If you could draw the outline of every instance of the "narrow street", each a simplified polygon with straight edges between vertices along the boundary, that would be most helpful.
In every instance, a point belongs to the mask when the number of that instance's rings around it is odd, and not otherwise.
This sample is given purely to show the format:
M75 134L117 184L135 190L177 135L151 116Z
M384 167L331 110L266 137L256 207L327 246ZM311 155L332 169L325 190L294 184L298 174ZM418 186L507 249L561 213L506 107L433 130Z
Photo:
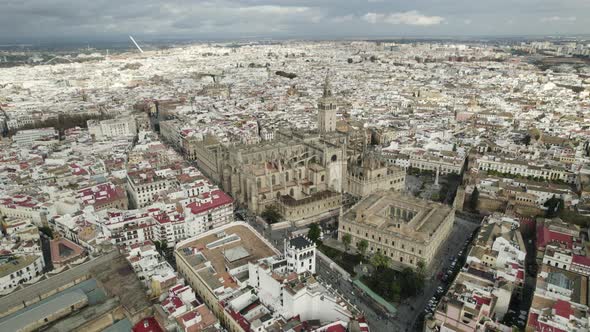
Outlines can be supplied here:
M432 297L437 295L436 292L438 287L442 287L446 293L449 283L452 282L452 278L444 282L437 278L438 272L446 273L453 270L452 276L458 273L463 263L468 250L466 241L470 240L473 231L480 225L457 217L450 236L440 249L438 255L434 260L435 264L431 269L430 277L426 280L424 289L421 295L407 299L399 306L397 315L401 324L411 327L407 331L419 330L422 327L415 324L420 323L424 315L425 306ZM454 267L451 267L455 258L457 258L457 262ZM439 295L436 300L440 299Z
M41 247L45 264L44 272L48 272L54 269L53 268L51 257L50 246L50 241L51 239L46 235L42 233L40 235L41 243Z
M365 295L363 291L357 288L352 282L344 280L341 274L333 270L321 259L316 259L316 269L319 280L335 289L339 294L347 299L358 309L364 314L372 331L405 331L406 329L395 317L391 317L381 309L376 307L373 301L369 296Z

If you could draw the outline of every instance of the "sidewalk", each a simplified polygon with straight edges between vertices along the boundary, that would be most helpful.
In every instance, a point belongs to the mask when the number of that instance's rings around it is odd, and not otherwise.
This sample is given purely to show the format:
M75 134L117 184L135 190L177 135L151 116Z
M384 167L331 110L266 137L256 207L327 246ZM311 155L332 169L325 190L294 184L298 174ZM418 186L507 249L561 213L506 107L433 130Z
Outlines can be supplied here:
M397 310L393 305L374 292L367 286L358 279L356 279L352 282L380 305L386 309L392 314L396 314Z
M350 254L355 254L357 253L355 248L350 247L348 251L345 250L345 247L343 243L337 240L332 238L328 238L321 242L325 245L343 252L346 252Z

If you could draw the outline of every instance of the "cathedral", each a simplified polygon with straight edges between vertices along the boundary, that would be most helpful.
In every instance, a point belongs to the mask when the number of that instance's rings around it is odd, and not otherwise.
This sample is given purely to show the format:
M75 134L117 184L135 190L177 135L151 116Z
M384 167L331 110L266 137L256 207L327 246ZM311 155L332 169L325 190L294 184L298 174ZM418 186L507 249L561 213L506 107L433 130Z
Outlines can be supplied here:
M404 172L374 161L363 162L366 155L359 147L365 144L354 141L367 136L337 130L337 99L333 97L329 79L325 80L323 94L318 103L318 130L304 132L289 130L281 130L275 133L273 140L251 145L223 146L210 137L190 145L186 151L189 159L195 160L203 172L215 181L241 205L258 214L270 205L276 205L285 220L302 224L337 216L340 210L342 193L349 192L349 187L354 187L352 194L361 196L366 195L377 189L403 189ZM367 172L357 171L360 163ZM353 167L354 173L349 172L349 165Z

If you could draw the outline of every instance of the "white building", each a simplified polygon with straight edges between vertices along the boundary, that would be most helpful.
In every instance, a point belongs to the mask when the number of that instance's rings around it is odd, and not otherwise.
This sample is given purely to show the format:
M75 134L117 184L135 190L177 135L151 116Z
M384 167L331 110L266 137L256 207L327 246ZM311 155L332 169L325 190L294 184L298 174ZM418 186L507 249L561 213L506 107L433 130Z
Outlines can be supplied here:
M503 158L498 156L486 155L477 159L478 170L489 172L490 171L526 177L538 178L544 180L558 180L570 183L574 183L576 179L575 174L563 168L540 164L536 165L529 161L515 159Z
M48 127L50 128L45 128L25 130L20 130L11 138L15 143L20 146L25 146L33 144L34 141L41 140L54 140L58 138L58 132L52 127Z
M298 236L288 239L290 240L285 239L285 256L287 260L289 270L300 274L308 271L315 275L316 267L316 244L310 240L305 236Z
M157 175L154 171L149 170L147 171L129 172L127 178L127 190L132 204L137 208L145 207L154 201L154 196L159 193L166 191L173 187L177 183L174 179Z
M99 120L89 120L87 124L88 126L89 133L93 136L95 140L100 140L114 138L119 138L129 136L135 136L137 133L136 123L134 117L127 117L129 118L114 119L98 121Z
M429 152L421 150L417 150L409 154L405 154L392 152L383 151L383 157L391 164L406 169L410 167L423 171L431 171L435 172L438 170L440 174L444 175L450 173L459 174L462 172L465 162L465 157L453 152L446 152L446 151L439 153Z
M572 262L572 257L571 250L566 249L562 249L556 246L552 245L547 245L545 249L545 254L543 257L543 264L559 268L565 270L570 270Z
M260 131L260 135L261 139L265 141L269 141L273 139L274 137L274 131L271 130L266 128L262 128Z
M20 218L32 220L35 225L42 226L47 222L47 211L44 207L43 204L31 196L19 194L9 197L0 198L0 218L4 217L7 218Z
M42 274L45 263L42 255L37 255L34 254L30 255L26 255L14 257L15 256L3 256L0 260L0 293L8 293L21 284L32 280Z
M349 310L345 301L337 296L315 280L308 271L301 274L293 274L289 272L289 268L276 259L268 258L255 263L248 263L249 277L249 285L258 290L258 296L261 303L279 314L287 320L295 316L299 316L301 320L319 320L323 322L328 322L341 320L347 322L354 316Z
M127 249L126 259L132 267L136 274L139 280L143 282L145 286L152 290L152 293L157 295L160 289L152 289L153 278L161 280L175 280L175 272L171 265L160 255L156 249L156 246L150 241L146 241L144 242L131 245ZM162 283L157 283L155 284L159 285Z

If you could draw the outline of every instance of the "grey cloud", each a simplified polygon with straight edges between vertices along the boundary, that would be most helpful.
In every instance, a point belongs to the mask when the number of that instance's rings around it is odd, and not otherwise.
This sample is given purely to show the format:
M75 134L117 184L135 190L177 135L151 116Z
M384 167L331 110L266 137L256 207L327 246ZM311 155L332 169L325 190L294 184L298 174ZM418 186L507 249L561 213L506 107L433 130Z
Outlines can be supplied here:
M424 15L416 11L411 11L407 12L389 13L384 14L371 12L364 15L362 19L372 24L401 24L408 25L425 26L436 25L441 24L444 20L444 18L440 16L430 16Z
M142 37L172 36L201 38L206 37L240 37L246 35L265 37L303 36L308 37L393 36L416 35L463 35L492 34L502 35L590 33L590 0L416 0L412 1L390 0L199 0L93 0L0 0L0 39L37 38L98 38L119 37L133 34ZM504 23L508 20L514 23L509 25Z

